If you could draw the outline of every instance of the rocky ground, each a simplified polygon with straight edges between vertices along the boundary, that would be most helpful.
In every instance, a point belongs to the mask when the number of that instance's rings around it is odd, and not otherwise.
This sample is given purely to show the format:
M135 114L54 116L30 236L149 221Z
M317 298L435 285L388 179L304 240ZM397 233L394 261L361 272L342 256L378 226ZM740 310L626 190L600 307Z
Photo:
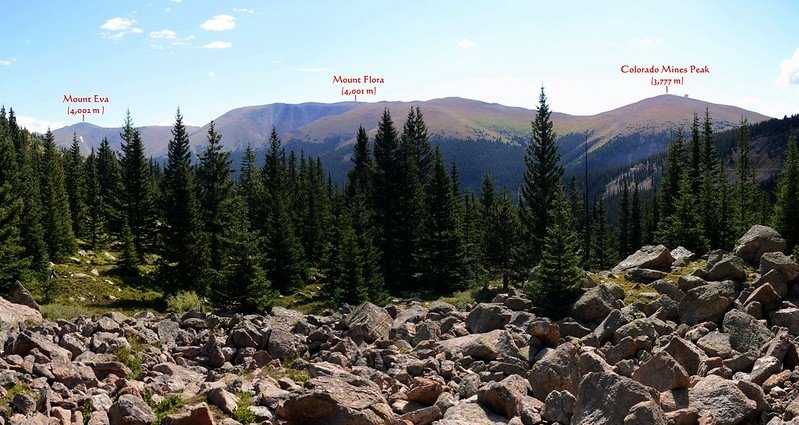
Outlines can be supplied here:
M608 272L590 276L591 286L570 308L569 317L556 321L536 314L531 302L516 289L462 311L445 302L393 304L383 308L368 303L317 317L277 307L270 315L229 316L197 313L161 317L145 312L130 317L117 313L44 323L30 295L20 286L8 300L0 300L3 352L0 362L0 423L29 424L312 424L602 424L799 424L799 284L799 264L782 253L784 242L771 228L756 226L740 239L733 253L711 251L701 268L675 279L673 272L692 262L690 251L646 246ZM656 291L625 305L625 289L610 282L619 278L645 283Z

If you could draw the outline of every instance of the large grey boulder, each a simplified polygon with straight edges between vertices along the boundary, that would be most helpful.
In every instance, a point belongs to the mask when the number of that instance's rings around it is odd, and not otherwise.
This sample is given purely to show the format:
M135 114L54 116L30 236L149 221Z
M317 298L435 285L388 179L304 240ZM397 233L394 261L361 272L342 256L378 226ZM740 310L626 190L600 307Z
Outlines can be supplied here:
M733 251L734 254L740 257L753 266L757 266L762 255L768 252L783 252L786 248L786 243L776 230L770 227L761 225L754 225L750 230L745 233L737 242Z
M386 310L369 302L364 302L355 308L347 317L344 321L345 326L347 326L351 337L356 338L361 338L367 342L373 342L378 339L383 338L388 338L389 334L389 330L393 322L393 320Z
M689 391L690 404L696 407L700 416L712 416L714 425L732 425L739 424L755 412L757 407L755 402L746 397L744 393L731 381L715 375L710 375L697 382Z
M651 269L665 271L669 270L674 261L670 251L663 245L652 246L648 244L632 254L615 266L612 271L616 273L622 272L630 269L637 268Z
M762 255L760 259L760 265L758 271L762 276L773 270L777 270L781 272L788 281L794 280L799 274L799 264L788 256L781 252L767 252Z
M41 311L40 307L33 297L31 293L23 286L21 282L17 281L11 287L9 298L9 301L13 303L23 305L31 308L37 311Z
M614 373L602 372L592 372L585 376L580 384L571 421L571 425L622 424L625 418L634 406L642 402L656 402L657 392L633 380Z
M661 392L676 389L688 388L690 381L690 377L683 367L666 351L662 351L657 353L633 372L632 379L645 385Z
M725 253L716 259L711 257L706 266L706 270L707 272L706 279L711 281L732 280L741 282L746 279L745 265L744 260L737 256L732 254Z
M725 314L723 321L723 328L725 333L729 334L731 347L741 353L754 350L758 350L772 339L773 336L765 324L746 313L736 310L732 310Z
M507 324L509 323L514 313L502 304L481 303L476 306L469 314L466 319L466 327L472 333L484 333L503 328Z
M3 298L0 298L0 322L13 323L11 324L29 321L36 322L40 322L44 319L39 311L25 305L13 303Z
M108 415L110 425L148 425L157 419L152 410L141 398L131 394L124 394L109 408Z
M688 291L679 304L678 310L679 316L681 322L690 326L705 321L717 321L721 319L725 313L734 302L736 295L734 282L726 281L725 282L711 283L694 288Z
M452 357L457 358L464 356L470 356L476 359L488 361L494 360L500 355L500 342L501 334L505 331L499 330L495 330L481 334L472 334L440 341L437 344L438 349L445 352L449 352Z
M603 318L609 314L613 309L618 307L618 301L608 286L603 284L589 289L576 300L573 305L571 311L571 316L576 319L583 322L588 322Z
M577 347L570 343L564 343L553 349L544 349L536 356L534 364L527 375L532 388L533 397L543 401L551 391L568 391L573 394L577 392L577 388L580 382L580 374Z
M284 409L290 423L298 423L310 425L337 424L368 425L391 423L396 420L394 413L384 398L377 384L367 379L359 377L342 375L343 376L326 376L310 379L305 385L305 390L300 393L293 393L284 403Z
M531 388L530 383L525 379L518 375L511 375L499 382L494 382L480 389L477 394L479 403L497 413L509 418L517 416L521 413L522 403L523 398L527 395Z
M479 404L473 399L469 399L449 408L442 419L435 423L438 425L507 425L508 421L505 417L494 413Z

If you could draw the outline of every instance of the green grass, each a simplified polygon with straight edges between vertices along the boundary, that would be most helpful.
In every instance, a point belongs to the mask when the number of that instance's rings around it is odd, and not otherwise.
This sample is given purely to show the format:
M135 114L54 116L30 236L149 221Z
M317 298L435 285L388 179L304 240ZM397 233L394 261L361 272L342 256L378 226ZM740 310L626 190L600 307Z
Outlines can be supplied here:
M335 307L330 298L330 294L323 290L323 285L324 275L316 269L311 269L310 275L316 278L316 283L310 283L303 286L290 294L280 295L275 300L274 306L296 310L306 314L318 314L326 309Z
M648 285L632 281L627 279L624 273L619 273L616 278L599 278L599 283L613 283L619 286L623 289L625 294L624 303L627 305L637 302L642 302L646 303L652 301L652 299L641 295L647 293L658 293L655 289Z
M152 393L148 392L144 395L145 402L152 408L153 412L156 416L156 419L153 423L153 425L160 425L163 419L170 414L174 412L185 404L185 402L179 395L169 395L163 400L157 403L152 402Z
M34 396L34 398L38 398L38 394L33 392L27 384L18 381L6 388L6 394L0 398L0 412L6 413L8 417L13 410L12 401L17 394L22 394Z
M125 365L131 370L130 375L126 378L136 380L141 376L143 361L142 351L147 347L139 338L132 337L128 339L130 346L128 347L120 347L115 353L116 360Z
M266 366L261 370L266 374L276 380L286 377L297 383L302 383L308 381L310 377L307 371L293 368L294 367L284 367L278 368L271 366Z
M238 401L238 405L237 409L233 411L231 417L235 420L245 425L253 423L256 421L256 417L248 408L253 405L252 394L246 392L242 392L237 395Z

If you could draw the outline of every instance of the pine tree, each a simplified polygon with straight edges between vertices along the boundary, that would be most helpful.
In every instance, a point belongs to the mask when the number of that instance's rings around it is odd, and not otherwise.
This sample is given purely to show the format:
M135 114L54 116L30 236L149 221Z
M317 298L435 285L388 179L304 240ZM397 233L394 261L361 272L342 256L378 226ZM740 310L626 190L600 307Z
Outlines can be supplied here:
M155 203L154 184L151 169L145 156L144 146L139 130L133 127L133 121L128 110L121 134L122 142L121 148L122 152L121 158L122 180L124 187L124 194L121 198L123 219L127 224L132 235L135 249L140 261L144 259L144 255L154 239L155 225Z
M333 299L338 304L348 303L356 305L369 299L369 290L363 272L362 254L348 213L345 210L338 220L337 240L339 245L338 255L335 261L336 270L332 274L336 277L335 288L333 292Z
M425 280L429 288L438 292L445 292L463 289L465 282L466 268L462 240L462 236L459 231L454 205L455 201L450 180L440 152L437 148L433 156L432 172L427 188L428 210L423 243L425 252L424 265Z
M86 235L87 241L91 247L96 249L100 246L102 238L102 234L107 218L104 212L104 205L101 195L98 168L98 159L93 148L86 160L83 172L86 189L85 199L86 211Z
M484 276L483 269L482 258L483 254L481 218L480 214L478 201L473 193L467 193L463 195L463 203L461 224L461 231L463 239L463 246L467 271L466 280L469 282L477 282ZM516 210L515 205L513 205L514 214Z
M623 184L623 188L620 196L618 225L619 231L619 236L618 255L621 259L627 257L631 252L631 243L630 232L631 228L630 217L630 208L629 185L626 179Z
M520 253L521 261L524 266L530 267L539 262L542 257L543 242L549 222L549 215L555 201L555 195L552 188L559 186L563 172L556 144L550 109L542 86L539 98L539 104L536 115L532 124L532 138L526 149L525 158L525 168L521 190L521 198L523 202L522 218L525 230L526 250Z
M19 197L23 202L21 222L21 232L22 244L25 250L24 256L31 259L31 268L40 274L44 274L49 267L48 249L44 239L43 210L38 165L38 155L33 144L27 136L16 128L12 109L9 116L9 123L10 133L17 135L15 142L18 158L18 177L17 181Z
M103 137L97 155L97 176L100 202L99 207L102 211L104 218L104 226L100 232L108 237L114 235L122 235L123 226L123 222L127 222L127 214L122 200L125 189L122 180L122 170L121 165L115 153L111 148L107 139Z
M233 182L229 177L232 173L230 152L223 150L221 143L221 135L215 132L214 122L211 121L207 136L207 146L199 160L196 183L200 214L204 230L208 236L210 268L216 273L221 271L223 264L223 237L226 229L233 219L231 215L231 205L234 187Z
M754 170L750 160L749 133L748 123L745 117L741 119L737 140L738 156L735 164L736 168L737 179L734 196L735 198L734 208L735 212L735 227L739 235L746 231L757 222L756 215L756 195L757 187L755 181Z
M501 195L494 215L495 219L492 223L491 232L496 234L496 238L495 245L497 250L491 257L491 263L495 270L499 272L503 282L503 290L507 291L509 286L510 276L515 268L513 252L518 243L518 237L521 226L517 212L517 208L513 201L510 192L505 188Z
M84 171L84 160L80 152L80 146L76 134L73 133L73 139L72 144L67 154L64 168L65 172L65 184L68 197L73 231L76 237L85 238L87 234L87 217L86 194L86 185Z
M685 153L683 133L682 129L678 129L675 138L669 146L667 150L663 178L660 184L658 198L660 203L659 207L660 217L667 217L673 214L675 201L679 191L680 181L684 173L685 167Z
M266 227L263 252L265 259L264 268L270 281L276 289L282 292L297 288L303 283L307 275L307 269L301 244L294 231L294 227L287 207L285 176L286 175L284 153L281 149L281 142L273 126L270 136L269 147L264 168L267 210L265 219Z
M797 148L796 138L792 136L788 141L786 155L778 182L776 195L777 199L773 216L771 221L774 227L787 242L787 252L793 252L794 247L799 243L799 201L799 152Z
M701 186L702 162L702 149L703 145L701 139L699 121L698 115L694 112L691 130L690 155L689 170L691 177L691 184L694 195L699 195Z
M372 182L374 171L374 165L368 144L368 137L364 128L360 125L357 135L356 142L351 160L353 164L352 168L348 173L348 179L346 189L348 199L352 199L359 194L364 194L371 197L373 183Z
M592 242L591 247L592 251L591 260L592 258L591 268L595 270L606 270L613 265L614 254L610 240L610 232L607 226L605 206L603 200L599 199L595 204L593 214Z
M210 257L208 239L204 231L194 184L194 171L192 167L189 139L179 108L172 131L172 138L169 142L167 161L161 184L161 196L160 200L162 221L160 228L161 256L159 263L159 274L167 292L174 293L180 291L193 290L200 294L205 294L207 289Z
M133 236L127 223L127 221L123 221L120 235L121 253L117 266L121 273L128 275L139 275L138 267L140 263L136 250Z
M706 109L702 133L702 155L700 180L699 201L703 207L701 211L703 227L710 247L717 247L726 246L722 236L729 224L721 219L728 213L721 210L721 204L722 186L726 186L726 170L721 166L713 140L713 131L708 109Z
M307 262L312 265L319 265L323 261L324 251L329 237L328 232L330 220L330 202L326 192L324 174L321 163L317 158L317 161L309 161L307 165L301 166L297 191L294 196L295 200L294 207L297 211L297 228Z
M263 231L263 222L259 219L267 214L264 209L264 190L263 183L259 175L255 154L251 146L248 145L244 154L241 166L239 182L239 190L244 200L245 206L245 213L249 224L254 230Z
M630 209L630 230L629 237L630 251L637 251L642 245L642 229L641 206L638 182L635 182Z
M408 258L412 253L403 252L400 243L405 239L407 230L402 227L402 219L400 211L400 198L403 194L403 189L401 185L401 165L402 157L399 144L399 138L388 109L384 109L375 137L374 149L375 169L373 199L373 203L375 210L375 222L378 223L376 237L382 254L381 261L381 267L387 289L392 292L408 285L408 275L414 271L408 269L410 266Z
M427 162L430 160L425 152L429 149L429 145L426 128L418 110L411 109L404 125L399 147L398 190L399 196L397 200L399 227L405 231L398 233L398 253L400 265L400 279L413 287L422 284L416 277L422 272L421 268L423 263L422 242L425 223L426 183L429 179Z
M544 241L544 248L535 279L527 290L535 304L551 314L558 315L578 296L585 281L585 276L579 265L581 260L580 243L576 233L571 226L572 220L568 210L568 204L561 188L557 185L553 191L553 208L550 212L549 226Z
M23 276L30 266L30 260L24 256L24 250L20 236L20 221L23 204L22 199L15 195L14 190L16 183L16 154L12 143L0 127L0 292L5 295L13 283L18 280L25 280Z
M658 235L659 241L667 246L671 246L675 247L680 245L694 252L703 253L707 251L708 244L702 224L701 217L696 207L696 199L693 193L690 176L686 175L681 179L680 188L675 204L675 212L670 216L666 217Z
M50 258L60 262L77 251L77 246L72 228L68 197L65 186L63 164L60 152L56 146L52 132L48 130L45 135L44 144L44 151L40 166L40 173L42 204L44 208L43 223L44 233Z

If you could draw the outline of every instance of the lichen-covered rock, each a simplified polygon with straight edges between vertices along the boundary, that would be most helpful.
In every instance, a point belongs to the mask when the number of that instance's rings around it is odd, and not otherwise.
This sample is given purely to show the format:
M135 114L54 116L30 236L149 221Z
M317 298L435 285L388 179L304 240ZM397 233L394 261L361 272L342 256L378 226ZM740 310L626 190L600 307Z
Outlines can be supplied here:
M706 321L719 321L732 304L736 297L735 286L733 282L719 282L700 286L689 290L680 302L678 309L680 321L688 325L692 325Z
M768 252L783 252L786 248L786 243L776 230L770 227L761 225L754 225L736 243L733 253L752 265L757 266L762 255Z
M347 317L344 323L349 329L350 335L354 338L361 338L368 342L373 342L380 338L387 338L389 334L389 330L393 322L393 320L386 310L369 302L364 302L354 309Z
M335 424L372 425L391 423L396 420L394 413L381 393L380 388L370 380L350 375L352 376L326 376L312 379L306 382L304 392L297 394L293 394L285 401L283 406L288 420L292 423L312 425Z
M657 392L633 380L614 373L601 372L599 373L590 373L584 377L579 386L571 422L572 425L617 424L623 423L625 418L634 406L642 402L656 402Z
M670 251L664 245L650 246L645 246L629 256L613 268L613 272L620 272L635 268L644 268L664 271L668 271L674 261Z

